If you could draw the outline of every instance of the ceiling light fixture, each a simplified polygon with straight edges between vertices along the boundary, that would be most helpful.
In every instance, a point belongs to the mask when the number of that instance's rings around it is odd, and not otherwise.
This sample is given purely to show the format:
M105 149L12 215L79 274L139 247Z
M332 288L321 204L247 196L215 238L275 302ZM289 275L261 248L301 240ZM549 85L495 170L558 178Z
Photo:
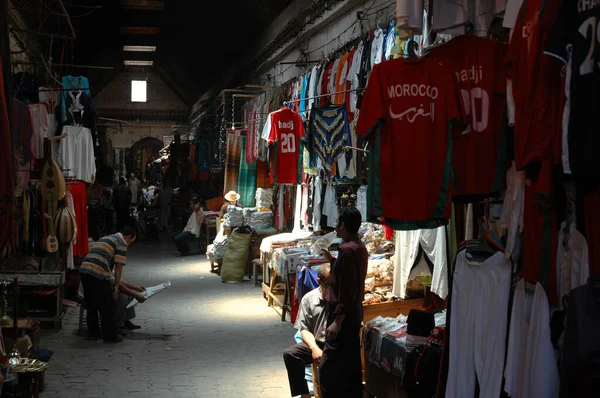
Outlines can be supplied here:
M127 66L153 66L153 61L135 60L124 60L124 64Z
M128 52L155 52L156 50L156 46L152 46L134 45L124 45L123 47L123 51Z

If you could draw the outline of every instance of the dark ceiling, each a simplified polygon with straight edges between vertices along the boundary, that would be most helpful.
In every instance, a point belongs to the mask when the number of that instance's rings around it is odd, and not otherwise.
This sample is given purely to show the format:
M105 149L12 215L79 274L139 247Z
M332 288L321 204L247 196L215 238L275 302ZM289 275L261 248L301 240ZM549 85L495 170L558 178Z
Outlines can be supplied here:
M293 0L171 0L167 1L147 0L63 0L77 38L73 41L57 37L40 36L40 41L45 43L45 52L52 54L53 62L72 65L110 66L115 69L95 69L66 66L61 69L61 74L80 74L88 76L93 93L97 93L108 84L115 75L123 70L156 71L187 105L193 104L220 76L223 71L236 62L245 47L256 41L269 25ZM66 19L54 13L43 16L27 16L28 26L40 24L32 29L68 36L70 32ZM32 8L31 3L42 4L42 10L60 10L58 0L13 1L22 8ZM137 45L156 46L155 53L123 52L123 45ZM153 66L124 66L123 60L142 60L153 61Z

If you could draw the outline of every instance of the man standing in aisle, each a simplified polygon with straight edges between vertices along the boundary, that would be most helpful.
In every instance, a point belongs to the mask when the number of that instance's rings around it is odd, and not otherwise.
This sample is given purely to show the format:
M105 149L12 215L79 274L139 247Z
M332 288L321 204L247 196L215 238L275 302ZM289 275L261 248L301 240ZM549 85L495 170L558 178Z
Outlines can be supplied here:
M139 179L137 179L135 173L131 173L128 187L130 191L131 195L131 202L129 202L133 205L137 205L139 197L140 197L141 193L141 183Z
M327 294L328 310L328 317L325 348L319 370L321 393L323 398L362 398L362 369L360 353L360 338L359 334L363 316L364 282L366 277L368 262L368 251L357 234L361 224L361 213L355 208L348 207L341 211L336 229L337 235L344 241L339 246L339 253L337 259L332 257L328 251L324 250L324 255L329 259L331 264L332 285Z
M318 366L322 358L325 340L327 317L325 296L330 288L330 265L326 264L319 267L318 272L318 282L320 286L305 295L302 299L295 327L301 332L302 342L288 347L284 352L283 356L287 371L292 396L300 396L304 398L310 398L309 390L305 378L305 367L313 363Z
M123 266L125 265L128 246L136 239L136 231L130 227L124 227L122 232L106 236L98 240L92 247L84 259L80 269L80 276L84 291L84 297L87 309L87 324L90 337L100 337L100 328L98 324L98 314L99 312L102 328L102 336L105 342L119 342L123 339L118 335L115 320L115 311L122 278Z
M126 180L124 177L120 177L119 184L115 189L113 195L113 206L115 210L117 227L117 231L121 231L127 224L129 217L129 207L131 200L131 192L126 184Z
M204 212L202 208L200 198L195 197L190 200L190 209L193 211L188 220L186 227L181 231L173 233L173 240L178 250L182 256L188 255L190 251L188 241L192 241L197 239L200 237L201 227L204 221Z

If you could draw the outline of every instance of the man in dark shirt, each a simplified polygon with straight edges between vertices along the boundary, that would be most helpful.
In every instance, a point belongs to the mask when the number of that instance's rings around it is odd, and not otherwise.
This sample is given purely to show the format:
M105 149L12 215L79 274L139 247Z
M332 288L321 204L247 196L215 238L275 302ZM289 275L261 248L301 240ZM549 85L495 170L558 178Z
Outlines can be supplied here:
M367 271L368 261L368 251L357 235L361 224L361 213L355 208L345 208L341 211L336 229L338 237L343 240L339 247L339 253L337 259L332 257L328 251L324 251L324 255L328 258L332 266L331 271L332 285L327 294L328 308L328 323L325 348L319 370L322 398L362 398L362 368L360 354L360 329L363 315L364 283Z

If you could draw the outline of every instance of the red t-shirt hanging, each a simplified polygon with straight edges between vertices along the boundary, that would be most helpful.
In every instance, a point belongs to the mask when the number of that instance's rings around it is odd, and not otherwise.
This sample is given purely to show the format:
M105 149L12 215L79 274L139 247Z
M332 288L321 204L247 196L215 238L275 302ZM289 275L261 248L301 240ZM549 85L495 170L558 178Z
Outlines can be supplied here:
M522 4L510 42L506 59L509 77L512 81L515 109L514 148L515 152L515 163L518 170L522 169L532 162L539 161L551 151L549 155L560 162L560 150L562 130L562 118L564 103L564 91L562 87L561 70L562 66L560 60L543 54L547 40L558 16L561 1L535 0L527 0Z
M302 175L302 143L305 136L303 121L301 116L288 108L286 107L271 114L269 119L270 127L268 139L268 143L271 147L270 163L271 167L271 184L300 184Z
M507 160L506 151L501 152L502 124L506 100L506 78L504 62L507 46L499 42L479 38L473 35L463 35L452 39L447 43L430 51L430 57L448 60L454 64L454 74L459 92L457 96L461 99L462 113L465 117L466 128L455 136L452 145L452 162L456 183L454 187L457 195L482 195L503 190Z
M395 59L376 65L371 74L363 100L356 129L358 135L363 136L369 134L371 166L369 170L368 217L369 221L379 221L383 216L388 225L396 229L413 229L417 227L431 227L450 218L451 140L451 121L459 120L459 108L452 65L448 62L432 58L422 58L417 60Z
M589 262L590 276L600 275L600 231L597 229L600 224L600 187L586 196L584 200L584 216L586 237L588 246L589 256Z

